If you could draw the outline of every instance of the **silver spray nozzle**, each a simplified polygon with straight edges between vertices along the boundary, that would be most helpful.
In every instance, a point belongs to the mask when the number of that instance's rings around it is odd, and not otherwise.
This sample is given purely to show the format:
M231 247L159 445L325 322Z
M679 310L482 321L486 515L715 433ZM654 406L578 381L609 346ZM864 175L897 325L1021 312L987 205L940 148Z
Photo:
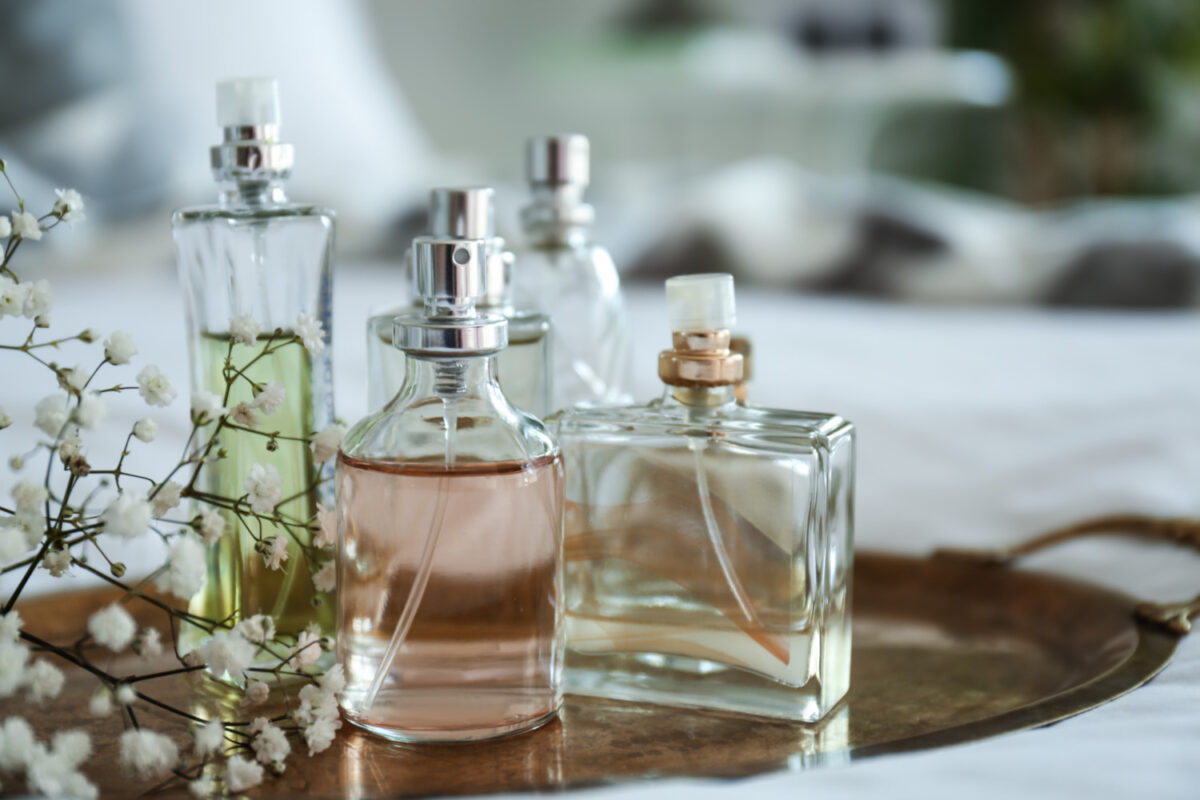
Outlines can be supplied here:
M468 187L464 188L434 188L430 195L430 231L431 235L469 239L489 239L494 237L494 190L489 187Z
M504 241L495 235L494 214L494 190L489 187L444 188L433 188L430 195L430 233L437 237L451 237L459 239L479 239L488 241L489 252L483 271L483 284L479 306L504 307L509 304L511 254L505 251ZM417 296L424 296L420 286L413 285ZM415 283L419 276L414 272L413 277Z
M450 237L425 236L414 239L412 256L418 292L424 303L423 313L395 318L392 340L396 346L410 353L440 356L483 354L498 351L507 344L507 322L503 316L482 314L476 310L476 304L484 295L483 277L489 254L489 241L485 239L463 239Z
M483 270L486 263L488 247L486 239L463 239L451 237L423 236L413 241L413 259L417 289L427 308L432 306L456 316L462 310L473 311L475 302L483 295Z

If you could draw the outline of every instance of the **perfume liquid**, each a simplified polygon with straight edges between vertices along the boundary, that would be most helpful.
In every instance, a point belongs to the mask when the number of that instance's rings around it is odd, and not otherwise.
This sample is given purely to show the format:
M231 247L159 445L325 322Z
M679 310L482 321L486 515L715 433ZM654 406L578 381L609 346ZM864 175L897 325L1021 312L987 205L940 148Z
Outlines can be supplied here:
M244 495L243 481L253 464L274 465L281 476L284 501L278 507L279 514L297 524L281 525L263 520L260 539L281 536L288 542L288 558L282 571L267 569L263 556L254 550L256 540L241 526L235 513L225 512L226 533L210 556L205 589L192 600L191 612L212 619L238 619L262 613L274 617L278 633L296 635L315 619L330 630L335 606L328 596L318 600L304 549L311 547L311 533L306 522L315 516L317 493L308 491L320 476L308 444L281 438L272 452L264 435L226 427L218 434L225 457L201 472L201 490L227 499ZM250 380L261 385L274 380L287 387L285 402L263 419L259 430L277 432L285 437L304 437L314 424L311 396L311 365L308 352L298 343L269 342L264 335L254 347L234 343L228 335L202 334L198 340L197 357L206 385L215 393L224 394L226 361L235 369L242 369L247 380L238 379L232 384L225 404L229 407L254 399Z
M342 543L340 645L347 680L342 706L349 719L368 729L406 730L406 738L420 739L422 731L435 731L437 738L483 738L506 733L552 715L560 703L561 652L557 642L560 540L554 525L561 515L561 464L557 453L531 462L465 464L446 471L442 464L407 464L340 458L338 491L344 502L339 523ZM366 705L369 689L412 589L427 538L442 527L425 589L400 653L372 705Z

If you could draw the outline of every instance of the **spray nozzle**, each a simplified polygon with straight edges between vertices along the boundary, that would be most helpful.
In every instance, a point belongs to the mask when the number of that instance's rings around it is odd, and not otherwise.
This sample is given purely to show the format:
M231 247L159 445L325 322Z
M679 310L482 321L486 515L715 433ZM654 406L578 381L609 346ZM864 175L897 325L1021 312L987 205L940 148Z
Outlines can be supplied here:
M490 239L494 237L494 190L489 187L469 187L465 188L434 188L430 195L430 231L433 236L467 239Z
M413 244L413 258L418 294L424 300L426 308L435 315L468 316L474 313L474 305L483 295L483 272L487 257L487 241L483 239L461 239L446 237L418 237Z
M280 125L280 108L278 82L275 78L257 77L245 77L218 81L216 85L216 109L218 125L224 128L243 127L276 126Z
M729 330L736 321L733 276L722 273L708 273L673 277L666 281L667 315L672 332L685 332Z
M293 165L294 156L292 145L279 143L280 108L278 82L273 78L233 78L216 83L216 119L224 132L224 143L211 148L211 166L218 182L234 181L255 184L278 180L287 176Z
M512 255L505 250L504 240L495 235L494 214L494 190L489 187L433 188L430 195L429 225L433 237L487 240L488 252L484 265L482 293L478 300L480 306L503 308L510 305L510 274ZM414 295L421 298L424 294L418 284L418 274L413 272Z
M489 255L489 240L430 236L422 236L413 241L412 258L418 293L424 304L423 314L396 317L392 339L396 346L407 351L432 355L479 354L497 351L507 345L507 322L503 316L484 314L477 311L476 304L485 295L484 272Z

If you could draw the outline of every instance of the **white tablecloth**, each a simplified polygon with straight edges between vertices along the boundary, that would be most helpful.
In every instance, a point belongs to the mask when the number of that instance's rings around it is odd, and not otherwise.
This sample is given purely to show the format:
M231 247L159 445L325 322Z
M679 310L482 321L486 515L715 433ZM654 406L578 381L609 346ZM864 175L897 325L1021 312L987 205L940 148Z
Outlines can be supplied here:
M741 328L755 339L753 401L762 405L839 411L860 426L858 545L921 553L941 544L988 545L1012 541L1061 523L1115 510L1200 516L1200 314L1117 314L998 308L944 309L807 298L749 290L739 293ZM744 781L669 781L623 785L588 792L611 797L996 797L1200 797L1200 638L1184 641L1170 666L1148 686L1102 708L1051 727L934 752L874 759L842 767L770 775ZM160 422L160 438L182 444L186 423L187 368L181 304L172 274L165 271L128 280L82 279L57 281L56 331L87 327L127 330L142 348L137 363L120 374L129 383L139 363L156 362L176 380L181 396L169 410L148 409L133 395L111 401L110 423L151 415ZM1030 566L1077 575L1157 600L1188 598L1200 590L1200 560L1159 546L1090 541L1031 560ZM395 269L341 267L335 294L335 374L339 415L353 421L365 408L362 319L400 284ZM635 336L636 387L643 398L658 394L654 356L669 340L662 314L661 291L635 287L628 292ZM0 356L0 403L21 426L30 424L33 403L53 388L49 374L11 354ZM170 463L169 446L136 446L129 463L152 474ZM11 455L33 439L15 428L0 434L4 456ZM80 576L56 581L42 573L34 584L38 591L83 585ZM120 553L133 568L148 564L143 543ZM94 437L91 453L114 452L120 441ZM0 324L4 342L24 333L8 319ZM65 364L85 361L69 349L57 356Z

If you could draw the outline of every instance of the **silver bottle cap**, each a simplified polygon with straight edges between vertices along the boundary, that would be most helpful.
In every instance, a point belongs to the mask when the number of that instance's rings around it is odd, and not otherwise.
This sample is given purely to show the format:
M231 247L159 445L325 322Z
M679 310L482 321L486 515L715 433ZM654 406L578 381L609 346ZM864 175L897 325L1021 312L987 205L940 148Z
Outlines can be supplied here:
M494 213L494 190L490 187L475 187L455 188L444 187L431 189L429 210L430 220L430 233L434 236L468 239L487 239L490 248L483 275L483 294L478 305L503 308L509 305L509 290L512 255L505 251L504 239L495 236ZM419 287L414 287L417 297L422 295Z
M468 187L464 188L433 188L430 195L430 235L465 239L491 239L494 235L494 190L489 187Z
M498 351L507 345L507 321L503 316L478 313L476 305L484 295L483 272L489 255L489 242L485 239L464 239L449 237L424 236L414 239L412 254L418 292L424 303L423 313L397 317L393 324L393 343L397 347L413 354L436 356L481 355Z
M267 182L287 177L295 163L292 145L279 142L280 113L277 81L272 78L238 78L218 82L216 88L217 121L224 131L224 143L210 148L210 160L215 178L220 182Z
M568 185L587 186L590 182L590 144L586 136L579 134L529 137L526 143L526 176L529 184L555 186Z
M526 176L533 193L533 201L521 210L521 221L527 230L561 231L565 229L590 225L594 219L593 208L582 200L590 181L590 145L587 137L578 133L552 136L534 136L526 140Z

